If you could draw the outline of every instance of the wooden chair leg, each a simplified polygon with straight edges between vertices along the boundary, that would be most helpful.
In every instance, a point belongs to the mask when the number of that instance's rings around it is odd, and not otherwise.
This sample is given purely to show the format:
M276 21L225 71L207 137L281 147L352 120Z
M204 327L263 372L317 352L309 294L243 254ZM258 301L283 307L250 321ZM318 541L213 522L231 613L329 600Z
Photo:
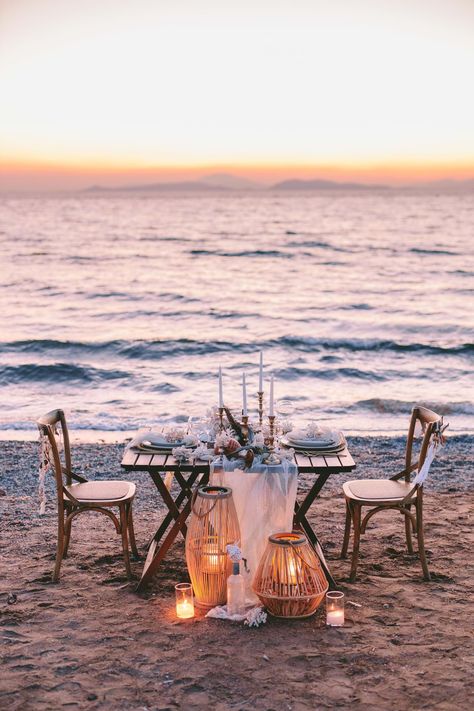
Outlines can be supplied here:
M63 554L62 558L66 558L68 554L68 550L70 541L72 524L71 520L66 524L65 529L65 538Z
M52 582L57 582L59 581L61 565L64 553L65 537L64 525L64 521L59 518L58 523L58 533L57 548L55 566L52 577Z
M420 495L416 503L416 514L417 530L418 550L423 572L424 581L430 581L431 577L429 572L424 544L423 516L422 509L422 499Z
M140 556L137 548L134 530L132 510L132 503L130 503L128 507L127 517L128 523L128 530L130 542L131 549L133 556L135 560L140 560Z
M361 529L361 506L357 504L352 504L351 507L353 516L354 536L351 567L350 578L350 582L354 582L356 578L359 552Z
M414 552L412 538L412 522L409 516L404 515L405 523L405 530L406 538L407 550L409 554L413 554ZM406 508L410 511L412 506L408 505Z
M352 520L351 518L351 514L348 501L346 499L346 514L344 536L343 543L341 553L341 559L345 559L347 556L348 547L350 538L351 524Z
M120 515L121 533L123 553L127 577L131 580L132 574L130 563L128 544L128 538L127 531L128 525L127 514L126 510L125 505L120 505L119 509L120 511Z

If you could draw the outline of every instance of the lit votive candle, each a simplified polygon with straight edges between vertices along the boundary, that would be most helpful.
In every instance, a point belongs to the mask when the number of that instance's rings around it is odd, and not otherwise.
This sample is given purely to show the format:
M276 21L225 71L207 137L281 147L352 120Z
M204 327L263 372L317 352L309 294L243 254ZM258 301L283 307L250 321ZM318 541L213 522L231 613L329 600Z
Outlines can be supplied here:
M344 626L344 593L337 591L331 591L326 593L326 624L329 626Z
M192 587L191 583L181 583L176 585L175 584L176 604L176 613L178 618L183 619L188 619L194 617L194 603Z
M218 545L209 545L207 546L203 546L202 553L202 568L203 572L214 574L217 574L221 572L222 563L226 564L226 558L224 555L224 561L221 560L222 556L220 555Z

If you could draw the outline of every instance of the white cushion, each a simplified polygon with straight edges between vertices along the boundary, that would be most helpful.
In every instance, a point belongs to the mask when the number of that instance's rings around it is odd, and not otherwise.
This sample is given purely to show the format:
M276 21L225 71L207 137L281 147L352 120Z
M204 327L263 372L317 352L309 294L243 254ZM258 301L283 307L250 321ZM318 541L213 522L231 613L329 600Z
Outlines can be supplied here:
M404 498L413 488L413 484L403 481L381 480L352 480L343 485L344 493L350 498L366 500L382 501L399 500Z
M65 487L68 492L77 500L82 502L101 501L118 501L132 497L135 493L135 484L127 481L115 480L108 480L106 481L91 481L83 483L77 483Z

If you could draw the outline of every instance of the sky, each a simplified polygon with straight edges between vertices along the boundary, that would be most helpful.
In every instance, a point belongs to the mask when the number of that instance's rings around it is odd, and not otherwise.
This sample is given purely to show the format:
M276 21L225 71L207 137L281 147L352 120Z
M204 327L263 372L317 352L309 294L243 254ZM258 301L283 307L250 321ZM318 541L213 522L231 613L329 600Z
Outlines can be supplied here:
M186 179L218 171L231 172L265 182L288 177L381 180L395 183L449 177L474 178L474 0L90 0L0 0L0 189L84 187L95 181L112 185L133 181Z

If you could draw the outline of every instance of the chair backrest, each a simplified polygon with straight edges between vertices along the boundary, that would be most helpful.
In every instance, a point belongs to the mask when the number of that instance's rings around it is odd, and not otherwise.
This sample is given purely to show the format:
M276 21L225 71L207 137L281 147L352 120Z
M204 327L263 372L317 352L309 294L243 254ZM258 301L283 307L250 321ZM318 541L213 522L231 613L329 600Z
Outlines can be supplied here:
M48 412L37 420L37 425L42 438L46 440L44 443L49 449L48 455L51 465L54 469L59 510L62 511L64 506L63 497L63 487L72 483L72 471L71 462L70 445L68 431L65 416L62 410L59 409ZM61 442L62 446L58 443Z
M410 482L410 473L415 470L420 471L425 461L430 443L435 435L441 434L443 419L440 415L422 406L415 406L412 411L408 433L405 460L405 480ZM414 448L415 432L417 423L420 423L423 435L418 455L414 454Z

